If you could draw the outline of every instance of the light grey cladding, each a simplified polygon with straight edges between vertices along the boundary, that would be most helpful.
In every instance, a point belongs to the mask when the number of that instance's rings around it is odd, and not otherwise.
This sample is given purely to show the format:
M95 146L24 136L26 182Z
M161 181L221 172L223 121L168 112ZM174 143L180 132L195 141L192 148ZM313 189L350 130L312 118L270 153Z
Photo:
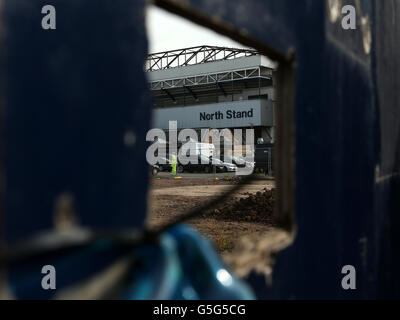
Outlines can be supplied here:
M169 121L177 121L178 129L189 128L232 128L258 126L273 126L273 108L272 101L266 100L246 100L244 101L239 101L208 104L186 107L167 108L155 109L153 112L153 128L169 129Z

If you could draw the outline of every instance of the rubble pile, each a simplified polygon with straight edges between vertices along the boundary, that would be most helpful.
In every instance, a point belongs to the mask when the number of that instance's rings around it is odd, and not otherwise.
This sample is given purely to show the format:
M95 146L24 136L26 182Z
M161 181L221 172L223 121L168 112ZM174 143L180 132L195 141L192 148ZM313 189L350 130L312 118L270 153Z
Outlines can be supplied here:
M273 225L273 210L276 197L276 193L275 189L269 190L265 189L255 194L247 194L247 197L238 199L234 201L224 203L223 205L216 209L212 210L210 214L213 218L228 221L233 221L254 222Z

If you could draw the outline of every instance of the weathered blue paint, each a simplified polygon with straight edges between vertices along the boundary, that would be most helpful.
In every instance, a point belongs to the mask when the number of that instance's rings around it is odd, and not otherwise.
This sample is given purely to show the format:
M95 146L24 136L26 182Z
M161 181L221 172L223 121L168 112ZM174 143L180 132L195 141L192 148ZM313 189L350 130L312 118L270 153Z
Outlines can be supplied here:
M72 0L36 1L24 0L5 0L2 14L4 29L3 52L6 141L5 152L6 184L6 207L5 228L6 238L9 243L52 227L55 201L60 194L68 192L74 196L78 217L83 225L102 229L140 227L145 216L148 168L145 157L145 136L150 123L150 98L142 68L147 52L147 43L144 25L144 1ZM55 5L57 14L57 30L45 30L41 29L41 7L47 4ZM131 130L137 138L134 146L124 145L124 134Z
M267 288L260 276L251 275L249 280L256 288L260 298L349 298L400 297L400 283L398 274L400 258L396 250L399 246L399 233L400 191L399 187L400 123L399 68L400 4L395 1L361 1L357 19L358 30L344 31L340 26L340 20L334 23L329 20L327 1L292 1L288 0L250 1L213 1L191 0L192 7L205 13L219 16L239 29L245 28L250 35L285 52L294 47L297 58L296 83L296 184L295 199L297 234L293 245L279 254L274 271L272 288ZM344 291L341 287L341 267L348 264L355 265L357 272L357 290ZM370 53L365 53L361 25L361 11L363 16L368 16L371 22L372 44ZM343 5L347 4L356 5L355 1L342 1Z

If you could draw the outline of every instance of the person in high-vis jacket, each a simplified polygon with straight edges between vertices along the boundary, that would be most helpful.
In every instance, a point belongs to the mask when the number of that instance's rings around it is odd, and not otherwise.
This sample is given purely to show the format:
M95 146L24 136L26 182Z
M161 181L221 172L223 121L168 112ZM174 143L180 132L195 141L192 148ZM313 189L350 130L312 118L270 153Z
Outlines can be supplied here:
M172 159L171 159L172 161L171 166L172 170L171 171L171 175L175 176L176 175L177 159L176 155L174 154L172 154Z

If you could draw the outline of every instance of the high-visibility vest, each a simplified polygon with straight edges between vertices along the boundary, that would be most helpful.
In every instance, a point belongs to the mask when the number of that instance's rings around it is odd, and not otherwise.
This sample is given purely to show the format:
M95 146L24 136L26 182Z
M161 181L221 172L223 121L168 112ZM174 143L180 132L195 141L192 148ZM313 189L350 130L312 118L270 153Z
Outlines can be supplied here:
M172 155L172 163L171 167L172 167L171 173L172 175L176 175L176 171L177 161L176 155Z

